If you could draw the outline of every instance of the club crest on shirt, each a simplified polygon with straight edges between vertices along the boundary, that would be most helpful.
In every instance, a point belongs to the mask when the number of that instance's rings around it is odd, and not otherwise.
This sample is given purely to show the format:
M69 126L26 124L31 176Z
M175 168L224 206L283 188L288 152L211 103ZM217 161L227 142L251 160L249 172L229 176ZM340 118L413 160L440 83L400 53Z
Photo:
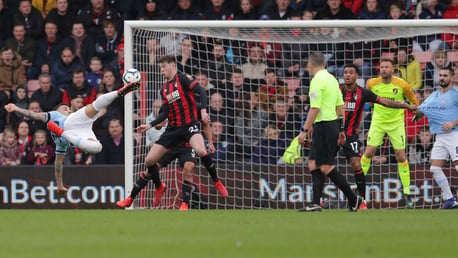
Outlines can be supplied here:
M447 100L444 99L440 100L440 104L443 105L447 104L446 103L446 101Z
M398 89L393 89L393 93L395 96L398 92Z
M356 100L359 98L358 94L355 94L354 97L355 101Z

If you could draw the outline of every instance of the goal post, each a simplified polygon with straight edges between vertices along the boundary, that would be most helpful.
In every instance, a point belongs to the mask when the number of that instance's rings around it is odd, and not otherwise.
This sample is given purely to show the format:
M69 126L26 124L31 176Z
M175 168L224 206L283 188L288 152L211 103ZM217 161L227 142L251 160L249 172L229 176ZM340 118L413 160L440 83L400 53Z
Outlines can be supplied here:
M366 20L213 21L124 21L125 67L139 69L142 73L142 86L136 93L125 96L125 191L127 196L141 171L146 170L144 162L149 146L159 132L152 132L148 135L139 135L135 133L136 126L147 121L154 112L154 102L161 99L158 93L163 82L157 62L159 56L169 54L177 56L179 72L184 72L208 84L209 112L213 122L220 122L224 131L222 140L214 145L221 150L214 158L219 176L228 189L230 197L226 199L221 198L213 186L205 168L197 162L194 181L203 197L208 199L208 207L214 209L255 209L260 208L297 209L311 201L311 177L306 165L307 147L302 150L303 164L289 164L282 157L299 131L299 127L307 113L307 105L303 96L307 95L310 78L305 68L308 52L321 50L325 55L328 69L342 82L343 65L361 59L360 68L361 78L356 82L363 87L368 78L377 76L378 62L383 57L396 58L398 48L406 48L409 56L414 56L421 66L421 87L417 92L424 93L425 85L434 87L434 77L426 77L427 63L431 63L435 52L442 52L450 63L458 62L458 55L443 38L443 34L455 36L458 32L458 19L438 20ZM380 156L387 158L387 163L373 163L367 178L366 198L369 208L404 208L401 183L397 171L397 165L389 161L389 146L380 149ZM417 149L416 133L422 125L406 123L409 140L405 151L410 162L411 186L415 199L415 208L439 208L442 201L440 190L430 174L428 160ZM183 178L179 163L175 161L159 173L168 187L161 204L163 209L176 209L180 206L181 186ZM344 197L327 179L323 199L326 206L342 208ZM140 194L132 208L150 208L153 196L153 187L151 183ZM350 165L340 152L336 160L339 171L346 176L348 182L355 188L353 173ZM458 185L458 172L448 164L445 172L452 187ZM363 117L359 129L361 142L364 143L368 122ZM218 94L222 97L223 107L211 107L211 97L218 103ZM411 78L403 64L398 64L399 75ZM284 121L280 114L281 104L286 105L288 115ZM273 86L268 83L272 75L277 80ZM270 138L269 133L279 133L278 139ZM215 123L215 137L219 138L218 128ZM238 85L237 76L241 76L243 83ZM258 51L260 62L254 60ZM368 115L371 111L369 106L364 115ZM253 100L259 103L252 109ZM216 58L222 54L224 59Z

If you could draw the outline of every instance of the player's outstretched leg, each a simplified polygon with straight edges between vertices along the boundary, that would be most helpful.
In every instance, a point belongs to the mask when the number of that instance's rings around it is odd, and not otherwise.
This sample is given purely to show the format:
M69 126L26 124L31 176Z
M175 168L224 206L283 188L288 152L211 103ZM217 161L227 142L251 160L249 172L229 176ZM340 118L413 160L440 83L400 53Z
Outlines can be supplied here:
M65 139L74 145L83 150L91 154L95 154L99 153L102 149L102 144L96 139L84 138L79 135L78 136L78 131L74 130L69 130L65 131L52 121L49 121L47 124L49 130L57 136Z
M50 131L56 135L56 136L61 137L61 136L64 131L62 128L61 128L56 124L52 121L49 121L47 124L47 126L49 130Z

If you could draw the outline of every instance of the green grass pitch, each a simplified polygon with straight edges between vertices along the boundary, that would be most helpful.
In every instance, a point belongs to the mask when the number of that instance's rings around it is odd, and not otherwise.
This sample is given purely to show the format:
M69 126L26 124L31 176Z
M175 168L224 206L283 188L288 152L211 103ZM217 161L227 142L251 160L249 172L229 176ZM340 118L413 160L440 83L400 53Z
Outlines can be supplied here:
M159 257L163 258L176 257L248 257L389 257L457 257L458 229L457 210L370 210L354 213L341 210L325 210L320 213L302 213L291 210L217 210L195 211L136 210L132 211L116 210L0 210L0 257L111 257Z

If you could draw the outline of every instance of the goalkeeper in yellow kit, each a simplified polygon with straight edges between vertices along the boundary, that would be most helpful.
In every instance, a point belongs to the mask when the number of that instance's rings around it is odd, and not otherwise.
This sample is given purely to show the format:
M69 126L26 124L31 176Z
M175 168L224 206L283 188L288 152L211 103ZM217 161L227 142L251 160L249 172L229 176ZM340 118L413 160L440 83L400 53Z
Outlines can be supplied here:
M390 140L393 146L398 164L398 171L403 187L403 192L407 199L407 207L413 207L413 201L410 197L410 170L405 151L406 145L406 133L404 123L404 110L386 107L375 103L371 124L368 135L366 148L364 154L361 158L361 166L365 175L368 173L372 158L376 151L377 147L381 145L386 134L388 134ZM393 61L390 59L382 59L380 62L380 77L369 79L367 83L367 88L379 96L396 101L404 102L407 98L411 104L418 106L418 102L412 90L407 82L400 78L393 75Z

